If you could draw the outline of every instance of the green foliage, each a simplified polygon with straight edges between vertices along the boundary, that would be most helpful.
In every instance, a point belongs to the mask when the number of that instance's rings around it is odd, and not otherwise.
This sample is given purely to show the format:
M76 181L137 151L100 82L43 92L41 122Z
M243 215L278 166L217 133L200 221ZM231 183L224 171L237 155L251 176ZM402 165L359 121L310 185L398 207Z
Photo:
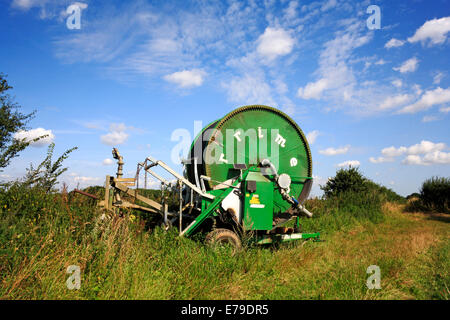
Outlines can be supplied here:
M420 190L420 200L425 207L430 210L439 212L450 213L450 178L442 177L433 177L424 181Z
M26 125L30 119L34 116L34 112L30 114L24 114L19 112L18 110L20 106L14 102L7 91L13 88L7 83L6 76L0 73L0 153L0 170L8 166L11 160L15 157L31 143L37 141L46 136L39 137L31 141L23 139L19 140L14 138L14 134L19 131L26 129Z
M404 202L405 198L399 195L392 190L376 183L363 176L363 175L358 168L349 167L347 170L343 168L338 170L335 177L329 179L325 185L321 187L326 198L330 198L341 195L339 194L354 193L358 194L364 198L366 193L378 193L382 195L386 201L397 202Z
M412 193L405 198L408 200L415 198L419 199L420 198L420 194L416 192Z
M378 223L384 221L384 216L382 206L386 202L386 198L382 193L372 190L364 193L348 192L342 192L335 196L322 199L313 199L307 200L305 206L314 214L312 219L303 220L303 231L317 231L329 233L341 230L345 230L357 223L364 221L369 221L373 223Z
M52 160L55 144L51 143L48 148L47 156L35 170L31 164L26 173L24 184L29 186L41 188L46 192L52 191L55 186L58 182L57 180L59 176L69 169L62 167L63 161L67 159L70 153L77 149L77 147L72 148L66 151L52 164Z
M0 299L380 299L404 298L404 292L415 289L408 298L445 298L445 295L438 295L447 284L448 251L443 251L434 264L429 262L417 263L413 260L403 262L395 256L413 250L399 250L400 243L390 237L407 233L404 217L397 221L388 216L383 219L378 209L382 198L377 192L362 198L350 193L323 200L308 200L307 206L315 213L314 219L302 219L303 231L321 231L325 242L305 244L295 242L275 248L251 247L234 256L223 250L209 248L199 241L179 237L175 229L165 232L159 228L149 232L144 229L144 221L125 212L123 216L106 217L89 201L68 201L64 193L47 193L39 188L30 188L15 182L7 188L0 188ZM364 284L367 278L366 268L375 261L380 265L383 271L383 290L367 290ZM66 285L68 265L81 266L81 290L68 290ZM414 277L397 278L395 271L406 266L427 266L426 270ZM414 284L430 277L435 280L430 291L421 289ZM386 228L392 225L396 227L391 234L386 234ZM423 221L413 222L421 227ZM280 284L268 287L267 283ZM408 240L404 248L410 248Z
M367 179L366 183L368 190L371 191L377 192L383 195L384 196L386 201L393 202L397 202L404 203L406 199L395 192L391 189L384 186L382 186L372 181L368 180Z
M336 173L335 177L329 179L325 185L319 187L324 191L325 197L329 198L330 197L336 196L341 193L351 192L355 192L360 193L367 191L366 178L362 174L357 167L349 167L348 169L340 168Z

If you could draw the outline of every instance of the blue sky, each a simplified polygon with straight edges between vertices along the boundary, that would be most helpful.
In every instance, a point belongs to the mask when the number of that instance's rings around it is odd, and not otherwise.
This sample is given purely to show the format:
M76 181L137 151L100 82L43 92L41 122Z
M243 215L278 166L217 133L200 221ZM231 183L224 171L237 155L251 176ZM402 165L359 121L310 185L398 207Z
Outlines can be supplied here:
M125 159L125 172L132 176L138 163L150 154L181 170L181 166L174 163L177 133L194 134L194 121L200 121L205 125L239 106L250 104L264 104L279 108L291 116L308 136L312 151L315 182L314 194L320 194L318 187L341 166L358 165L366 176L404 195L417 191L422 181L433 175L450 176L449 120L450 114L450 71L449 67L450 1L354 1L334 0L312 1L89 1L16 0L1 2L0 25L3 31L0 55L0 71L7 74L16 100L26 113L37 109L36 117L29 124L29 131L20 133L20 138L48 132L49 138L27 149L0 174L0 181L21 177L31 162L37 165L45 156L47 143L55 141L57 155L74 146L79 147L66 162L69 169L62 179L72 187L102 184L105 175L115 173L115 165L110 162L112 145L118 147ZM80 29L68 29L67 22L70 15L66 11L70 5L77 5L81 10ZM371 5L378 5L381 14L380 29L368 29L367 20L373 14L366 9Z

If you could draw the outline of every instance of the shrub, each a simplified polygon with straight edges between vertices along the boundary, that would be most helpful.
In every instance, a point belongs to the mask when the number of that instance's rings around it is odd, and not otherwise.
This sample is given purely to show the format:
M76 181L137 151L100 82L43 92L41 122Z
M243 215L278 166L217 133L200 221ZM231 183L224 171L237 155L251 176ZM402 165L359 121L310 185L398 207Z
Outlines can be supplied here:
M363 176L363 174L356 168L351 167L347 169L340 169L336 172L336 176L328 180L325 186L321 186L321 188L324 192L326 198L330 198L338 195L342 193L356 193L362 195L365 193L378 193L382 195L386 201L390 201L392 202L397 201L401 202L405 201L405 198L399 195L392 190L376 183Z
M325 185L320 187L324 192L326 199L335 196L341 193L352 192L360 193L361 192L367 191L367 186L366 184L367 180L358 169L359 168L350 167L347 169L340 169L336 172L336 176L329 179Z
M420 190L420 200L425 207L430 210L435 211L450 213L450 178L440 177L433 177L424 181Z

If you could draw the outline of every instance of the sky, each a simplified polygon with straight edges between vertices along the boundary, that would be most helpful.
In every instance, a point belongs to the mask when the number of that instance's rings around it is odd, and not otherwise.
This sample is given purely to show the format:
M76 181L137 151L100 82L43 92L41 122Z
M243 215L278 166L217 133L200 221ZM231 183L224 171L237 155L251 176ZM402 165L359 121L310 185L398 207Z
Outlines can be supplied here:
M16 138L31 138L45 134L49 135L24 151L0 174L0 181L21 178L31 163L37 165L45 158L48 143L55 142L55 157L74 146L78 147L65 162L69 170L60 178L72 188L103 184L105 175L115 173L116 167L111 154L112 146L118 147L124 158L126 176L134 176L137 163L149 156L162 160L181 172L179 142L183 139L192 139L200 128L243 105L260 104L276 107L291 116L306 134L312 151L314 184L312 195L321 195L320 187L341 167L358 166L365 176L405 196L418 191L423 181L432 176L450 176L450 67L450 0L375 1L324 0L320 1L144 1L127 1L1 0L0 26L3 31L0 55L0 70L14 88L11 92L23 113L37 112L26 131L17 133Z

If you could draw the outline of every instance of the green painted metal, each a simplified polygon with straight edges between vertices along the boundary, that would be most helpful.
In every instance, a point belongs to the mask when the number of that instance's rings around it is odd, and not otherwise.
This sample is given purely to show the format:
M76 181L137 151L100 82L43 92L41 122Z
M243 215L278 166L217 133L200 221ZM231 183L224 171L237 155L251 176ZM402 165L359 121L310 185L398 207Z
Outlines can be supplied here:
M206 209L202 211L200 215L196 217L194 221L188 228L186 232L186 236L190 236L207 218L214 214L215 210L219 207L224 198L229 195L240 182L244 180L248 174L248 170L243 174L242 178L237 179L233 184L232 187L227 188L221 193L217 195L212 202L208 205L204 202L202 202L202 206L206 207Z
M256 243L256 244L260 245L265 244L279 243L299 240L301 239L305 240L312 239L315 241L319 241L320 237L320 233L296 233L292 234L279 234L267 235L263 235L257 238Z
M246 230L271 230L273 227L273 197L274 183L259 172L254 172L250 171L245 180L243 193L245 193L243 204L243 210L244 214L243 225ZM249 191L249 183L254 181L255 187L256 190Z
M208 189L212 189L222 182L238 176L240 171L233 169L233 164L244 163L248 166L259 164L263 158L267 158L274 164L279 174L286 173L291 177L292 182L289 195L299 199L305 182L312 177L312 163L310 149L304 134L295 122L288 116L279 110L271 107L259 105L252 105L239 108L231 112L221 119L208 125L202 132L208 132L206 136L198 136L191 146L190 157L194 156L196 143L197 149L202 151L202 162L197 167L199 174L207 175L213 179L207 183ZM282 197L278 189L273 188L273 213L285 212L290 206ZM194 181L193 174L193 164L187 166L187 174L190 181Z

